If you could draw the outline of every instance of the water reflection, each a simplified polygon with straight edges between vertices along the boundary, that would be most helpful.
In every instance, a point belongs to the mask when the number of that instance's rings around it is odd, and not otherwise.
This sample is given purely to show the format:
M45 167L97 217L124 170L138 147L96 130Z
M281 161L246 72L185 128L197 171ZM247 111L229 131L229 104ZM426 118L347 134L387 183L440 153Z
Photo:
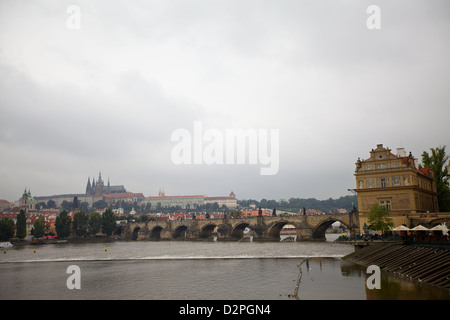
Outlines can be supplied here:
M450 290L427 284L421 284L417 281L402 278L383 272L381 274L381 289L379 290L374 289L370 290L366 288L366 295L368 300L450 300Z
M338 259L318 258L301 259L297 265L297 278L294 285L292 283L292 293L282 295L290 299L304 300L313 299L332 300L337 299L360 300L358 299L371 300L415 300L419 299L438 300L450 300L450 290L441 288L427 284L421 284L416 281L402 278L386 272L381 271L381 289L369 289L366 285L367 280L371 273L366 273L367 267L363 266L347 261ZM336 270L338 274L333 271Z
M417 281L403 278L381 270L381 289L368 289L367 285L365 285L365 291L367 300L415 300L419 299L436 300L445 300L450 299L450 290L427 284L422 284ZM367 267L359 265L343 260L341 263L341 272L344 277L359 277L365 284L370 274L366 274Z

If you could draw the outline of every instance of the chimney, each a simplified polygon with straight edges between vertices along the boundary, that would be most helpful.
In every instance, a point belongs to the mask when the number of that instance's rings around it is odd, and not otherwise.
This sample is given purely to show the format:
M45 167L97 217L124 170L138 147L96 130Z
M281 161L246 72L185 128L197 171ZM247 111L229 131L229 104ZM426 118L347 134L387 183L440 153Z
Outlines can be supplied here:
M406 153L404 148L397 148L397 156L400 157L406 157Z

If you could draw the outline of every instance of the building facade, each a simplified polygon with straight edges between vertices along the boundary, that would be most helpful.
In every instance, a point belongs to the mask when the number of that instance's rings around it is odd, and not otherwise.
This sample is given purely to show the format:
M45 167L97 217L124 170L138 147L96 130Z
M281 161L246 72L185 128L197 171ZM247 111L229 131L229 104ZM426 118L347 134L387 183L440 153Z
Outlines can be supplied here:
M204 200L204 204L212 204L217 203L220 208L224 205L229 209L233 210L237 208L237 200L235 195L233 191L228 195L230 196L222 197L205 197Z
M237 200L235 195L232 191L229 196L225 197L207 197L203 195L172 196L166 196L164 192L160 190L158 196L148 197L141 203L150 203L152 208L160 208L179 207L182 209L194 209L199 208L207 204L212 204L217 203L220 209L224 205L231 210L235 209L237 206Z
M429 168L419 168L417 159L410 153L407 156L403 148L397 148L397 154L393 154L389 148L384 148L382 144L378 144L376 149L372 149L369 159L364 160L358 159L356 163L355 175L356 181L356 188L361 227L365 224L369 226L368 219L368 215L372 206L376 204L388 207L395 226L402 224L407 224L407 220L406 215L410 213L435 212L439 211L436 187L432 172Z

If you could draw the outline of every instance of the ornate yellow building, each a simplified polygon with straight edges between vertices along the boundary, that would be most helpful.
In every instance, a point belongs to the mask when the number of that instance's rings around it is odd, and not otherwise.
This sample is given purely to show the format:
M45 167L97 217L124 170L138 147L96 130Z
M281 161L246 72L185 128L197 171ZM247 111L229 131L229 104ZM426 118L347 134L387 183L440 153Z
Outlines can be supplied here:
M358 159L356 163L355 178L356 176L356 188L361 229L365 223L369 227L368 219L368 215L372 206L376 203L388 207L395 226L403 224L408 225L407 214L413 213L430 212L435 212L439 211L436 187L432 172L429 168L420 168L419 170L417 159L412 156L411 153L407 156L403 148L397 148L397 155L393 154L389 148L384 148L382 144L378 144L376 149L372 149L370 153L370 158L364 160Z

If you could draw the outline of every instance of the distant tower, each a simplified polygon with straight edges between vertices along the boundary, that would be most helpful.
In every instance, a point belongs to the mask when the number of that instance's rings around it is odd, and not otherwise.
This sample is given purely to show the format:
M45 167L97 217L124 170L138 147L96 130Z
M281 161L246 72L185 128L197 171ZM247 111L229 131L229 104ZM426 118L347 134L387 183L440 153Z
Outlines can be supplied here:
M21 206L20 204L21 209L23 209L27 212L30 210L34 210L35 208L35 200L32 196L30 191L29 189L27 193L26 187L25 189L21 199Z
M96 187L95 183L95 179L93 177L92 182L91 191L91 195L95 193Z
M78 197L75 196L73 200L73 210L77 210L78 208Z
M95 189L93 188L95 192L96 195L99 195L103 193L104 189L104 183L101 176L101 172L99 172L99 177L96 184L95 185Z
M86 194L88 195L92 193L92 189L90 181L90 177L88 177L88 179L86 189Z
M159 195L160 197L164 197L165 195L165 193L163 189L160 189L159 191Z

